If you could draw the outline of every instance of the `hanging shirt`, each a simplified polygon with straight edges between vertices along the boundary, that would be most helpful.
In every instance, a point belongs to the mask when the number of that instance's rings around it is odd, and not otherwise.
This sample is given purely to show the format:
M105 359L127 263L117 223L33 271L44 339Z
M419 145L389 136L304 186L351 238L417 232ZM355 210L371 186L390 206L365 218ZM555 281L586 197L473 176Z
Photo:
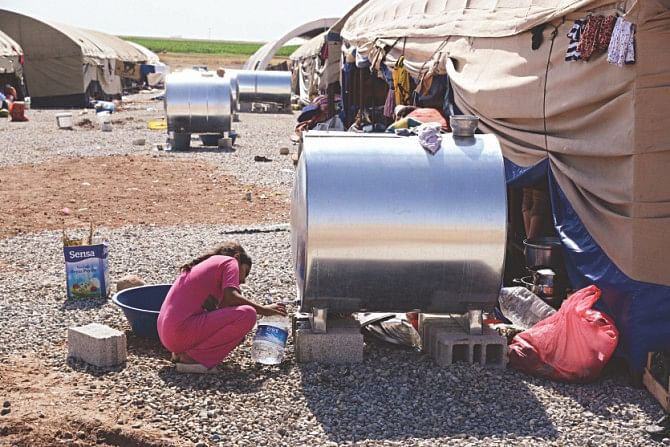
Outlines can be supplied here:
M570 39L568 47L565 58L566 61L576 61L581 59L581 55L577 48L581 37L582 29L585 23L585 19L576 19L570 31L568 32L567 37Z
M615 15L607 17L601 15L588 17L585 24L576 50L580 53L583 60L587 61L593 56L607 51L616 19Z
M411 78L409 72L404 67L404 56L401 56L396 63L392 72L396 105L406 105L410 104L411 94L412 89L411 86Z
M634 43L635 35L635 25L622 17L618 17L616 22L608 48L608 63L621 67L625 64L631 64L635 63L635 47Z

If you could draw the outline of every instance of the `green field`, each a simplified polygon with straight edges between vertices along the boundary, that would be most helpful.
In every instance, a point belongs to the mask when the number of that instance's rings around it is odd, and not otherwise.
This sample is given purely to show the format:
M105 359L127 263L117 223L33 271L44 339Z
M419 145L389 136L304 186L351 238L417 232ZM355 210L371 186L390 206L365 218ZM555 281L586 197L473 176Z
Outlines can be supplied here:
M125 40L129 40L144 46L154 52L159 53L167 52L172 53L190 53L231 55L242 56L250 56L264 44L262 43L222 41L195 40L126 36L119 36ZM275 56L286 57L299 47L299 45L289 45L282 47Z

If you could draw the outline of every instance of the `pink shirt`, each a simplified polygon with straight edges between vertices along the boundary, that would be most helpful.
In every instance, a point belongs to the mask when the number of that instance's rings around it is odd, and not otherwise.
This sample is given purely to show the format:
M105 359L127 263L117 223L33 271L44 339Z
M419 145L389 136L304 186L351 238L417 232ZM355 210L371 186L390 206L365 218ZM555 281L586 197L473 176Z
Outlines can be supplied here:
M170 289L161 307L158 319L158 331L161 338L167 340L178 336L179 328L184 321L195 315L205 313L202 307L205 300L211 295L220 303L224 300L224 288L240 289L238 261L232 257L215 255L196 265L188 272L182 272Z

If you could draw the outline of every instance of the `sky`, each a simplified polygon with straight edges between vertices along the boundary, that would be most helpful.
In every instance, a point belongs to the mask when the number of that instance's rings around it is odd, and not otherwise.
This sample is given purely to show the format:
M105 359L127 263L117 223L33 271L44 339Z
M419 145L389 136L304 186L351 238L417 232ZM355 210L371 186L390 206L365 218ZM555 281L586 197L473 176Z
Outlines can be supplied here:
M358 0L177 0L113 0L109 1L87 0L0 0L0 8L77 27L96 30L115 35L157 37L174 37L202 39L265 42L278 39L291 30L307 22L323 18L340 17L356 4Z

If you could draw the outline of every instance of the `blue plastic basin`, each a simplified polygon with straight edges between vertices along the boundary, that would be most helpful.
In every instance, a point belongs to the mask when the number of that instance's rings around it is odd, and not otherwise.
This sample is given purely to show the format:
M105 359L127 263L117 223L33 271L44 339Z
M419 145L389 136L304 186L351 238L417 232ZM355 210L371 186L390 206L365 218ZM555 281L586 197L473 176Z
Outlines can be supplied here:
M158 285L147 285L125 289L117 293L112 297L112 301L121 308L131 326L133 332L138 336L152 338L158 338L157 327L157 320L161 306L172 284L160 284Z

